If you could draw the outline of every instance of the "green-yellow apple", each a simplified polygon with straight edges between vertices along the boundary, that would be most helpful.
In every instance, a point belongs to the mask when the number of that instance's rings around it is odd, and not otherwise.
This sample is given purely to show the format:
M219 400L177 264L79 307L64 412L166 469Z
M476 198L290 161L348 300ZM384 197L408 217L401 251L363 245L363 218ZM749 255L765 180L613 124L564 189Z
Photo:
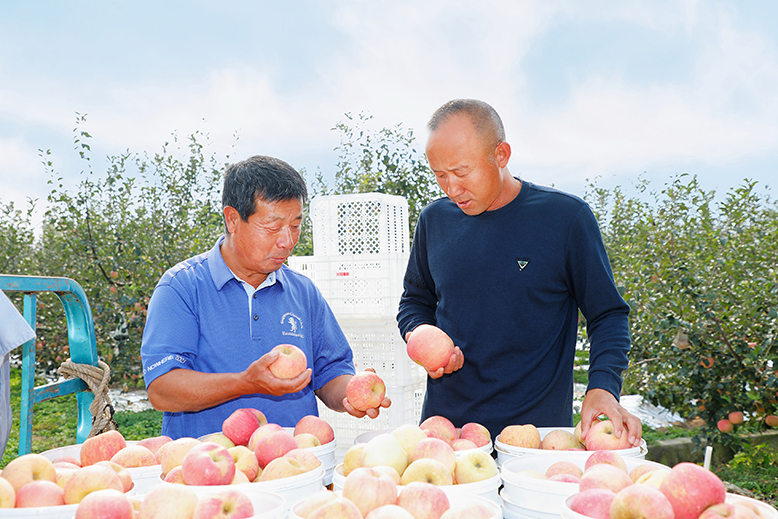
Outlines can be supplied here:
M253 481L257 477L259 470L258 460L253 452L247 447L243 445L238 445L227 450L232 456L237 470L245 474L249 481Z
M429 483L419 482L411 482L401 490L397 500L397 504L411 513L415 519L439 519L442 514L450 508L450 503L448 497L444 491L435 485Z
M457 484L462 484L485 480L496 476L499 472L496 462L490 454L480 449L464 451L457 459L456 463L455 476Z
M0 508L14 508L15 504L15 489L9 481L2 477L0 477Z
M293 458L288 458L283 456L274 459L267 464L263 469L259 478L261 482L285 478L301 474L307 472L306 468L302 464L301 462Z
M164 477L164 481L169 483L180 484L185 484L183 477L182 470L181 466L179 465L170 470Z
M584 445L579 442L571 432L561 429L556 429L547 433L541 442L541 449L548 450L584 450Z
M346 398L353 408L360 411L366 411L372 408L379 408L385 396L386 388L384 381L375 372L369 371L363 371L353 376L349 381L346 387Z
M408 455L405 451L397 438L390 433L381 433L369 440L364 446L361 458L361 466L370 467L381 465L386 465L392 467L402 476L408 464Z
M94 491L86 496L79 504L76 510L75 519L135 519L135 509L129 497L122 493L112 489Z
M656 488L648 485L630 485L616 493L610 508L610 519L675 519L673 508L670 502L664 494Z
M726 491L723 483L714 473L694 463L683 462L674 466L665 477L658 489L669 499L675 513L675 519L697 519L704 509L714 505L725 502Z
M236 444L231 440L227 436L220 432L216 432L205 435L198 438L201 442L211 442L216 443L228 449L234 447Z
M351 500L341 497L337 497L311 512L306 519L363 519L362 515L359 511L358 507Z
M294 459L300 462L307 471L311 471L321 466L321 462L317 456L308 450L298 448L290 451L285 454L284 457Z
M184 485L158 485L151 488L146 495L141 504L138 516L138 519L192 519L195 508L198 502L198 496L193 490Z
M452 422L447 418L439 415L429 417L422 422L419 427L424 430L428 437L441 439L450 444L456 439L457 435L456 429Z
M108 461L118 452L127 446L126 442L122 434L115 430L110 430L91 437L84 441L81 446L80 455L81 466L91 465L99 461Z
M303 373L307 368L307 359L304 352L296 346L289 344L280 344L271 349L270 353L278 352L278 358L267 367L276 378L285 379L292 379Z
M137 445L129 445L116 453L110 460L125 468L133 468L157 465L158 463L156 457L152 451L146 447L141 446Z
M56 470L51 461L42 455L33 453L29 453L14 459L7 464L0 474L2 477L10 483L16 493L24 485L33 481L42 480L56 482Z
M211 442L202 442L189 450L184 457L181 465L184 482L188 485L229 485L234 478L236 469L232 456L224 446Z
M203 496L196 505L193 514L192 519L244 519L254 516L254 510L252 502L247 495L240 491L228 488Z
M356 468L362 466L362 458L366 443L352 445L345 453L343 463L343 472L344 476L348 476L349 473ZM407 465L407 453L406 455L406 467Z
M15 508L45 507L56 506L60 506L65 504L64 497L64 492L62 488L54 482L45 480L39 480L30 482L22 486L16 493Z
M407 485L413 482L421 482L430 483L437 486L453 485L453 474L451 470L438 460L430 458L420 458L410 463L401 476L401 485Z
M456 467L457 457L451 445L445 441L438 438L426 438L418 442L414 447L409 459L411 463L422 458L430 458L438 460L446 466L449 472L453 473Z
M64 489L65 484L71 475L81 467L76 468L56 468L56 482L60 487Z
M259 439L255 446L254 451L259 463L259 466L264 469L271 461L282 456L288 452L297 448L297 444L292 434L284 429L273 433L268 436Z
M525 424L523 425L511 425L504 427L498 437L499 441L507 445L523 448L540 449L542 444L539 430L532 424Z
M238 484L249 483L251 482L243 472L239 470L236 470L232 481L229 485L234 485Z
M332 427L327 421L320 417L313 415L307 415L300 419L296 425L293 434L296 436L303 433L307 433L312 434L317 437L321 445L326 445L335 439L334 431Z
M298 448L311 448L321 446L321 443L318 438L314 435L310 433L301 433L293 435Z
M629 442L629 432L625 429L622 430L622 434L620 438L616 438L614 426L610 420L595 420L592 424L584 439L586 450L592 451L603 450L617 450L631 448L632 446Z
M117 472L107 464L96 464L84 466L73 473L67 481L63 489L64 495L64 500L66 504L76 504L89 494L97 490L112 489L124 493L124 486Z
M609 489L617 493L622 489L633 484L628 474L624 471L609 464L601 463L592 466L585 470L580 479L579 487L581 491L591 488L604 488Z
M638 477L638 479L634 482L637 484L643 484L653 486L659 488L667 475L671 471L662 469L657 470L648 472Z
M401 485L401 477L394 468L387 466L383 465L379 465L371 468L382 472L386 474L395 481L395 485Z
M416 443L423 439L428 438L427 433L418 426L411 424L403 424L395 429L391 432L399 441L406 453L411 453Z
M659 465L647 463L642 463L634 467L629 471L629 475L633 482L637 482L640 477L647 473L660 469Z
M256 429L260 427L260 421L254 409L245 408L241 408L232 412L222 423L222 433L235 445L247 445L250 438Z
M172 441L162 446L159 451L161 470L163 475L167 475L170 470L177 466L181 465L184 457L193 447L203 442L195 438L187 437L183 437Z
M447 365L451 356L454 352L454 344L450 337L442 330L435 326L427 324L422 324L414 329L408 339L407 344L407 354L412 360L423 367L428 371L433 372Z
M610 519L610 507L617 494L611 490L602 488L593 488L591 489L583 490L569 497L566 502L567 506L573 511L590 518L597 519Z
M491 436L489 430L482 424L474 422L470 422L461 427L458 437L472 441L477 447L482 447L488 445L491 440Z
M394 480L385 473L369 467L362 467L356 469L349 474L344 481L342 492L343 497L349 499L356 504L363 516L379 506L396 503L397 497L397 486Z

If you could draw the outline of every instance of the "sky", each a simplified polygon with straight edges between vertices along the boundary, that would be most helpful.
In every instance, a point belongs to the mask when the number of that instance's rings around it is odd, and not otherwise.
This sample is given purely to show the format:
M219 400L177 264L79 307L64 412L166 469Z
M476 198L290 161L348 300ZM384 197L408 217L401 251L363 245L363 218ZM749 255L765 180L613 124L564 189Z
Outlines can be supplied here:
M155 153L174 135L207 134L212 152L236 161L256 154L273 155L309 172L320 171L328 180L335 172L340 135L332 128L349 114L368 113L376 128L399 125L414 132L422 150L429 116L448 99L467 97L485 100L501 114L513 152L508 167L514 175L580 195L592 179L604 187L635 185L642 178L658 188L682 172L697 176L703 188L723 193L750 179L768 191L778 178L778 3L773 0L625 0L621 1L539 0L435 0L147 1L0 1L0 203L22 205L37 198L39 213L51 188L38 150L51 150L50 159L66 188L75 189L85 168L73 146L77 114L87 114L81 128L91 134L91 168L98 173L108 168L106 157L129 151Z

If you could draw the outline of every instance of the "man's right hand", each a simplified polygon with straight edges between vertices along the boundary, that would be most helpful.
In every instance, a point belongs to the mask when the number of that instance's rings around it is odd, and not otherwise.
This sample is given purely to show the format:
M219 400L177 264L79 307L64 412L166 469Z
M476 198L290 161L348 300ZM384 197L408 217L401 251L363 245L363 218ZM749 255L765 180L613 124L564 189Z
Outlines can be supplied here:
M459 347L455 346L454 350L446 366L442 367L435 371L427 371L430 377L434 379L440 378L445 374L449 374L461 369L464 363L464 355Z
M270 372L269 367L279 356L278 352L272 352L264 355L255 361L242 373L242 377L247 385L255 389L251 391L245 393L260 393L275 396L280 396L286 394L299 392L310 383L312 372L310 368L306 369L303 373L292 379L281 379L276 377Z

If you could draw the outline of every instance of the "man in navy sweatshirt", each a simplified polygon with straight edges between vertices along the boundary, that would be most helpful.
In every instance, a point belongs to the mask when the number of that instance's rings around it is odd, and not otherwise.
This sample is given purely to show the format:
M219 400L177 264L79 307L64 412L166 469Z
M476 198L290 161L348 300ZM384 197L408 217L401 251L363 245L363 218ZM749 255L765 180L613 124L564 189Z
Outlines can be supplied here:
M580 412L584 437L594 419L605 413L614 423L615 436L627 435L634 447L641 443L641 421L620 405L621 371L627 368L630 345L628 317L629 308L618 292L595 217L587 204L577 197L512 176L507 167L511 152L499 115L488 103L460 98L441 106L430 120L426 156L445 197L433 201L422 211L416 228L397 319L401 333L405 339L420 324L433 324L447 333L457 346L447 366L429 374L422 418L442 414L459 427L468 422L483 423L495 438L507 424L533 424L538 427L572 427L573 372L579 308L586 320L590 351L587 392Z

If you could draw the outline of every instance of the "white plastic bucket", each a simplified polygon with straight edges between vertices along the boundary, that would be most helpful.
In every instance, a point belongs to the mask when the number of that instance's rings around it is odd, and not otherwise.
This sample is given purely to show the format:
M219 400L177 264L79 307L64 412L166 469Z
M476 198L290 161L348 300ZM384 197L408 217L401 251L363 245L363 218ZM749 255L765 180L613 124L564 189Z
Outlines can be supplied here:
M315 455L322 463L324 470L323 484L328 485L332 483L333 474L336 464L335 452L337 447L337 439L334 440L326 444L314 447L306 448L305 450L309 451ZM292 434L294 433L294 427L285 427L284 429Z
M760 511L760 518L765 519L778 519L778 510L771 506L763 502L744 496L726 493L726 503L745 502L749 502L757 506ZM563 503L563 507L561 511L561 517L564 519L590 519L589 517L576 512L569 508L569 503L570 497Z
M525 508L505 497L503 489L500 493L502 501L502 511L504 519L557 519L561 516L557 513L548 513Z
M566 499L579 491L578 483L551 481L535 478L519 472L530 470L545 473L552 464L561 461L568 461L577 465L583 471L586 459L569 455L578 452L560 451L555 451L555 455L522 456L508 460L501 468L501 474L504 487L501 493L502 498L522 508L558 517L562 510ZM669 467L653 462L638 458L623 457L628 472L640 465L649 464L668 471Z
M78 505L73 503L72 505L67 505L47 507L21 508L0 508L0 519L25 519L29 518L52 519L73 519Z
M386 429L374 431L363 433L357 436L355 440L355 444L364 443L368 442L379 434L391 433L397 428L389 428L391 429ZM486 445L477 448L491 454L493 450L493 444L491 440L487 445ZM455 455L458 456L465 451L455 451Z
M440 486L449 497L461 495L478 496L490 500L495 503L500 504L499 489L502 482L500 475L498 474L491 478L481 481L470 483ZM346 479L343 473L343 465L341 462L335 469L333 476L333 490L341 493ZM401 489L402 485L397 487Z
M287 517L288 505L284 497L279 494L256 489L250 489L248 490L242 490L251 501L254 509L254 515L250 517L253 519L284 519Z
M552 450L536 449L512 446L501 442L499 436L494 441L494 449L497 453L497 464L501 467L507 460L517 457L529 455L540 455L553 456L558 454L560 450ZM623 458L634 458L645 459L648 449L646 442L641 439L641 443L639 447L634 447L625 449L621 449L617 451ZM563 451L570 457L570 461L577 459L585 459L589 457L593 451ZM573 433L575 428L569 427L540 427L538 430L542 439L550 432L554 430L563 430Z

